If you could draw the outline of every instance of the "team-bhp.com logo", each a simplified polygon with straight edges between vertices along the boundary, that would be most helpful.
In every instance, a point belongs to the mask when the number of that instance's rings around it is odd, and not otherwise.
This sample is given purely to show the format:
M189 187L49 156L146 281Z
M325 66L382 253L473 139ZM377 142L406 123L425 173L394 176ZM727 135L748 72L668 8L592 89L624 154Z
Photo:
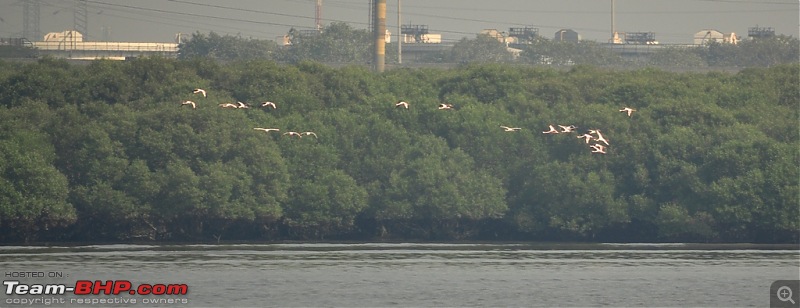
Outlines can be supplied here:
M78 280L74 287L63 284L23 284L18 281L3 281L6 295L63 295L67 294L82 295L118 295L122 294L139 295L186 295L189 287L185 284L141 284L135 285L127 280L114 280L100 281Z

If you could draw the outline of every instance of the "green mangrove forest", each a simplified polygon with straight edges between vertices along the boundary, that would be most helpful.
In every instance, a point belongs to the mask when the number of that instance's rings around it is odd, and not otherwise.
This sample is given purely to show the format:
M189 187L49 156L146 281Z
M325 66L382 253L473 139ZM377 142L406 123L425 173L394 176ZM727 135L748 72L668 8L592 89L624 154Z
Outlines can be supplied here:
M140 58L127 61L94 61L83 66L44 57L34 62L0 62L0 243L85 242L342 240L495 241L724 242L797 243L800 236L800 129L800 65L790 64L728 72L670 72L652 68L619 71L581 65L563 69L505 64L466 64L450 69L393 69L379 74L359 66L332 67L312 62L280 63L269 60L217 61L203 58L181 59ZM604 153L597 153L590 147L599 141L577 138L589 130L602 132ZM577 127L574 132L564 132L558 125ZM545 135L551 124L561 133ZM629 116L620 110L625 107L636 109ZM222 108L226 103L250 108ZM288 132L314 132L296 137ZM408 102L408 108L395 106L400 101ZM452 104L452 109L440 109L440 104ZM508 132L500 126L521 128ZM276 108L261 106L272 101Z

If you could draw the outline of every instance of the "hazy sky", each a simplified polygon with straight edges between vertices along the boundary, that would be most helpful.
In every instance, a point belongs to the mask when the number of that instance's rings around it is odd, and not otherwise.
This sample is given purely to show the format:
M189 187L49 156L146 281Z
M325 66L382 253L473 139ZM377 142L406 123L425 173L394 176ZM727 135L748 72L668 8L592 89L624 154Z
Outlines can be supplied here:
M224 1L202 0L88 0L88 40L102 40L104 29L109 29L111 41L146 42L172 42L177 32L188 34L215 32L222 35L228 34L259 39L273 39L287 32L290 28L313 29L316 0L234 0ZM432 33L441 33L444 41L456 41L465 36L471 38L483 29L496 29L507 32L510 27L532 26L539 29L541 35L551 39L557 30L567 28L577 31L584 39L607 42L611 31L611 0L401 0L402 24L427 25ZM776 33L800 37L800 2L796 0L615 0L615 24L618 32L654 32L657 40L663 43L692 43L694 33L707 29L715 29L725 33L733 32L745 38L749 27L773 27ZM346 22L358 29L367 29L369 21L369 0L323 0L322 18L324 25L334 21ZM49 32L59 32L73 28L75 0L40 0L40 29L43 35ZM23 31L23 2L32 0L0 0L0 37L20 37ZM397 25L397 0L387 0L387 26L394 35Z

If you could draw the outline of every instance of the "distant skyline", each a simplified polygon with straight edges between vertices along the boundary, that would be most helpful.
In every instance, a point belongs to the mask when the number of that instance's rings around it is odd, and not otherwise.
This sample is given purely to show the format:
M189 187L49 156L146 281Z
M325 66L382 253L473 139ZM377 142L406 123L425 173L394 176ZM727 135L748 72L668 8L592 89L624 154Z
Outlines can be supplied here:
M196 31L205 34L213 31L221 35L240 35L247 38L274 40L292 29L314 29L315 0L241 0L223 1L201 0L88 0L88 40L101 40L107 37L114 41L137 42L172 42L178 32L189 36ZM427 25L432 33L441 33L445 42L457 41L463 37L472 38L483 29L496 29L507 32L510 27L535 27L543 37L551 39L558 29L574 29L585 39L606 43L611 36L611 0L548 0L526 1L497 0L493 1L473 0L401 0L402 24ZM615 29L620 32L654 32L657 41L666 44L691 44L695 33L705 29L712 29L746 38L748 27L773 27L775 33L797 37L800 32L800 2L789 0L615 0ZM369 0L323 0L322 17L323 26L335 21L345 22L357 29L367 29L369 22ZM40 0L40 35L50 33L73 29L75 0ZM23 30L23 3L30 0L0 0L0 37L21 37ZM397 31L397 0L387 0L387 27L395 36Z

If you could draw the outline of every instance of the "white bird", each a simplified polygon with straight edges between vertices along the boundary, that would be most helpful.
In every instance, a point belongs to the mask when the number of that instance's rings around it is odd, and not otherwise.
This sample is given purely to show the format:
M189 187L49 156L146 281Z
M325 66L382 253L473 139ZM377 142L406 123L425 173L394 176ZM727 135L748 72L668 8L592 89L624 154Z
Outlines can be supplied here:
M238 107L238 108L242 108L246 109L251 107L250 106L240 101L237 101Z
M629 107L626 107L618 111L622 112L626 112L629 117L631 117L632 113L637 110L634 109Z
M565 126L563 125L557 125L563 130L560 132L568 133L573 132L577 127L574 125Z
M283 133L283 135L288 135L289 137L293 136L297 136L298 138L302 138L302 134L297 132L291 131L289 132Z
M576 137L579 138L585 138L585 143L587 143L588 144L594 137L591 135L587 133L584 134Z
M220 107L225 108L239 108L238 105L231 103L225 103L223 104L219 104Z
M275 103L268 101L261 103L261 107L273 107L271 108L275 109L277 108Z
M504 129L504 131L509 132L514 132L522 129L518 127L510 127L501 125L500 127Z
M442 103L443 104L439 104L438 108L439 110L443 110L452 109L453 107L453 105L452 104L448 104Z
M266 132L275 131L280 131L280 129L276 128L265 128L257 127L253 129L256 130L261 130Z
M608 142L600 132L599 130L595 130L595 132L597 135L598 136L594 138L599 142L602 142L606 144L606 145L610 145L609 144Z
M301 133L303 135L313 135L316 139L317 137L317 136L314 132L308 131Z
M206 92L205 90L200 88L196 88L193 92L193 94L201 93L204 97L207 97Z
M547 131L543 131L544 134L558 134L559 132L555 128L553 125L549 125L549 130Z
M403 101L399 101L394 105L397 107L405 107L403 108L407 109L409 108L409 104L407 102Z
M606 154L605 148L603 145L599 144L594 144L596 145L589 146L594 150L590 153L597 153Z
M187 105L191 105L193 109L196 109L196 105L195 102L188 100L183 102L182 101L181 106Z

